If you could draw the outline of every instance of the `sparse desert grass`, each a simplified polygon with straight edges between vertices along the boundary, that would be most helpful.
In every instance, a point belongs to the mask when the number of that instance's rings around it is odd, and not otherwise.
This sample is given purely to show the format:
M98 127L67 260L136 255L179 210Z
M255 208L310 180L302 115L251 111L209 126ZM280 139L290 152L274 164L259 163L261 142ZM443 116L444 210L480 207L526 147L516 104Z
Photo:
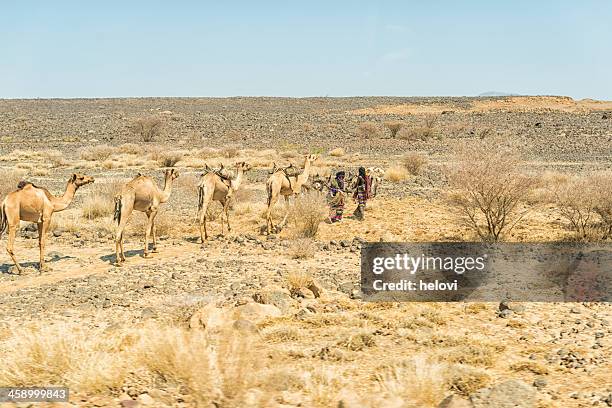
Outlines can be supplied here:
M308 259L313 258L316 250L316 246L311 238L297 238L289 245L288 252L291 258L296 259Z
M289 326L282 326L278 327L271 327L263 329L261 334L264 339L269 342L280 342L295 341L301 338L299 329L295 327Z
M179 223L171 213L170 215L167 209L162 208L157 215L154 222L158 237L162 237L172 235L183 226L183 223ZM143 237L148 222L145 214L137 211L134 211L126 229L127 236Z
M111 155L115 153L115 148L111 146L104 144L89 147L85 147L81 149L80 154L80 158L84 160L91 161L104 161L110 158Z
M286 159L295 158L299 156L299 154L297 151L293 150L289 150L287 151L283 151L280 153L280 157Z
M491 379L485 370L463 365L454 365L449 367L446 373L450 390L458 394L466 397L472 394L476 391L487 386Z
M240 155L240 150L238 146L230 145L226 146L224 146L220 151L223 157L228 158L233 158L238 157L239 153Z
M411 152L405 154L402 158L402 164L411 175L419 175L422 171L423 167L426 166L428 161L426 156L424 154L415 152Z
M143 147L135 143L123 143L125 144L121 144L118 148L118 151L125 154L132 154L130 155L142 154L144 150Z
M435 136L436 136L436 130L437 116L429 115L424 117L422 125L413 127L404 127L398 132L397 137L404 140L415 141L423 140L427 140Z
M382 370L377 375L377 380L383 399L387 401L391 401L395 399L416 407L431 407L435 406L444 398L447 391L447 387L445 375L445 365L429 361L425 356L417 355L413 359Z
M386 170L384 175L384 179L393 182L402 182L408 178L409 174L405 167L398 165L390 167Z
M328 212L326 203L324 197L317 193L311 192L295 198L290 209L290 215L294 237L299 238L311 238L315 237L318 231L320 223L324 220Z
M534 361L520 361L510 365L510 370L518 372L529 372L540 375L544 375L549 374L549 370L546 366L541 363Z
M98 180L92 185L90 187L81 207L82 209L82 216L87 219L91 220L108 216L112 214L114 209L114 196L121 191L121 187L125 184L125 180L114 178L103 180Z

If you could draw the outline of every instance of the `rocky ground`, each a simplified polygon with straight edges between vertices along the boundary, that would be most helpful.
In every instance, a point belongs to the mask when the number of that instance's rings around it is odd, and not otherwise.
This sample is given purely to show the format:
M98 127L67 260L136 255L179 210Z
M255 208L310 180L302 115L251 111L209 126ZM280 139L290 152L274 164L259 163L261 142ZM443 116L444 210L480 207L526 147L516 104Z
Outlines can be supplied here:
M502 406L547 407L612 406L610 305L602 303L363 303L359 289L360 246L367 241L453 241L474 239L445 200L445 167L457 142L480 138L485 128L525 151L529 170L573 173L610 168L612 161L612 123L606 107L570 104L483 107L471 98L325 98L296 100L275 98L0 101L0 165L5 173L15 171L58 194L73 171L94 175L97 182L80 190L70 210L56 214L48 245L49 270L37 273L37 232L23 228L16 242L17 255L27 270L17 276L7 255L0 255L0 327L0 385L68 384L73 392L68 406L278 406L407 407L411 406L476 407ZM370 203L364 223L348 218L338 225L322 224L315 242L295 240L289 229L271 237L261 234L267 170L273 161L300 161L302 152L321 153L320 171L361 165L393 166L404 152L415 150L427 153L430 162L420 175L395 182L385 181L380 195ZM82 214L96 188L144 172L161 178L160 166L150 145L140 142L127 130L131 119L151 113L165 117L166 128L157 144L166 150L181 150L180 175L172 197L160 216L160 252L149 259L142 258L142 218L135 218L126 243L126 266L114 267L113 231L109 213L91 220ZM201 247L194 218L200 149L219 148L204 159L229 163L238 160L257 161L232 212L233 231L221 238L218 221L212 222L213 238ZM532 212L508 239L517 242L564 240L571 234L553 207L547 204ZM424 112L437 114L436 137L420 140L392 139L381 124L389 120L403 120L410 128L422 126ZM124 143L136 143L144 152L85 160L81 152L102 142L117 148ZM357 130L362 121L378 123L380 135L364 139ZM49 148L60 152L65 161L48 162L48 152ZM329 150L343 146L344 154L333 157ZM241 150L226 157L226 148L231 145ZM485 98L493 104L504 98Z

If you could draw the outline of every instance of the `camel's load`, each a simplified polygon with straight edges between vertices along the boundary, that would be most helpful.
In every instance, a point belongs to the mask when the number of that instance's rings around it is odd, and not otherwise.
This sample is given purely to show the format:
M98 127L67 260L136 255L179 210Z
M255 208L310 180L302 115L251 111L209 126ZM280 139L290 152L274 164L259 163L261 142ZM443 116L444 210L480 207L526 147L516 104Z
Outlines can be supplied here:
M236 178L236 174L233 172L229 170L225 169L225 168L222 163L221 165L220 163L219 168L212 168L207 165L209 164L206 164L202 175L205 175L212 172L213 173L219 176L221 179L226 180L233 180Z
M281 171L288 177L295 177L303 173L303 170L293 165L293 163L292 163L287 166L277 166L276 163L273 163L273 167L269 174L273 174L277 172Z

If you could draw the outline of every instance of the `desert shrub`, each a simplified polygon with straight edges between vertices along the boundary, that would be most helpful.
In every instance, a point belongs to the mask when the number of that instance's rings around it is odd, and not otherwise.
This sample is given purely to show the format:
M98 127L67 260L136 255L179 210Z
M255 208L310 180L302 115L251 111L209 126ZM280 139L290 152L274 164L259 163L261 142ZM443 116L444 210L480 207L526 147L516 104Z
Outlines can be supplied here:
M425 155L419 153L413 152L405 154L402 158L402 164L409 173L413 175L417 175L421 173L422 168L426 165L428 161Z
M289 291L292 293L298 292L301 288L307 288L313 283L313 279L312 274L306 271L293 271L288 274L286 278Z
M105 217L111 215L114 210L114 196L121 191L124 181L117 179L110 179L105 182L99 181L91 185L81 207L82 215L85 218L90 220Z
M66 164L66 160L64 159L64 155L58 150L47 150L43 152L45 156L48 161L51 162L52 167L60 167Z
M406 180L408 177L408 172L406 168L402 166L397 165L390 167L385 171L384 178L389 181L396 182L400 182Z
M558 210L563 218L569 222L571 228L575 233L577 239L587 239L599 237L608 238L612 232L612 172L594 174L589 176L575 177L563 184L550 187Z
M461 219L466 226L474 231L482 241L493 242L498 241L516 225L526 215L526 210L520 211L521 207L534 187L536 182L534 178L524 174L519 169L520 161L516 154L493 143L480 142L467 148L461 149L457 156L455 165L451 166L448 176L452 190L451 201L459 210Z
M171 151L167 152L163 152L160 154L160 158L158 160L159 164L163 167L173 167L183 158L183 154L179 152L174 152Z
M80 154L81 159L89 161L103 161L108 159L115 151L114 147L104 144L98 145L87 148L81 149Z
M288 249L289 255L294 259L306 259L313 258L316 250L316 246L312 239L308 238L298 238L292 242Z
M327 215L327 206L324 197L317 193L309 193L296 197L292 205L290 211L290 215L294 231L295 238L312 238L316 236L320 223L324 220Z
M363 138L368 139L378 137L379 133L379 131L378 127L375 123L371 122L363 122L365 123L361 123L358 127L358 135Z
M341 157L345 155L345 150L342 148L335 148L329 152L329 155L333 157Z
M417 126L409 128L405 127L401 128L397 135L400 139L409 140L409 141L426 140L431 138L436 135L436 129L437 117L433 115L427 115L423 120L422 125Z
M393 138L395 138L397 134L402 128L404 124L403 122L399 121L389 121L384 123L385 127L390 131L392 139Z
M19 181L23 180L25 173L22 171L6 170L2 170L0 178L0 199L2 199L9 193L16 190L18 185Z
M163 120L153 115L146 117L137 119L132 122L129 128L134 135L139 138L144 142L151 142L157 138L162 134L164 124Z
M121 153L130 154L138 154L142 153L143 149L138 144L132 143L124 143L118 147L118 149Z
M280 153L280 157L283 158L294 158L299 156L299 154L297 151L293 150L288 150Z

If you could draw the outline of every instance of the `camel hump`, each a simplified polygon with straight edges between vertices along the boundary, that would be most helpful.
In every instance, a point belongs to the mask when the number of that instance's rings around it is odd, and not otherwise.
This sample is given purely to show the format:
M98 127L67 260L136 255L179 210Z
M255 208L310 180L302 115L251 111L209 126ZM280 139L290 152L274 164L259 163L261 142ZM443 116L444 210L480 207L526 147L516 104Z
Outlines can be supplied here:
M30 185L34 186L31 182L23 180L17 184L17 189L21 190L22 189L28 185Z

